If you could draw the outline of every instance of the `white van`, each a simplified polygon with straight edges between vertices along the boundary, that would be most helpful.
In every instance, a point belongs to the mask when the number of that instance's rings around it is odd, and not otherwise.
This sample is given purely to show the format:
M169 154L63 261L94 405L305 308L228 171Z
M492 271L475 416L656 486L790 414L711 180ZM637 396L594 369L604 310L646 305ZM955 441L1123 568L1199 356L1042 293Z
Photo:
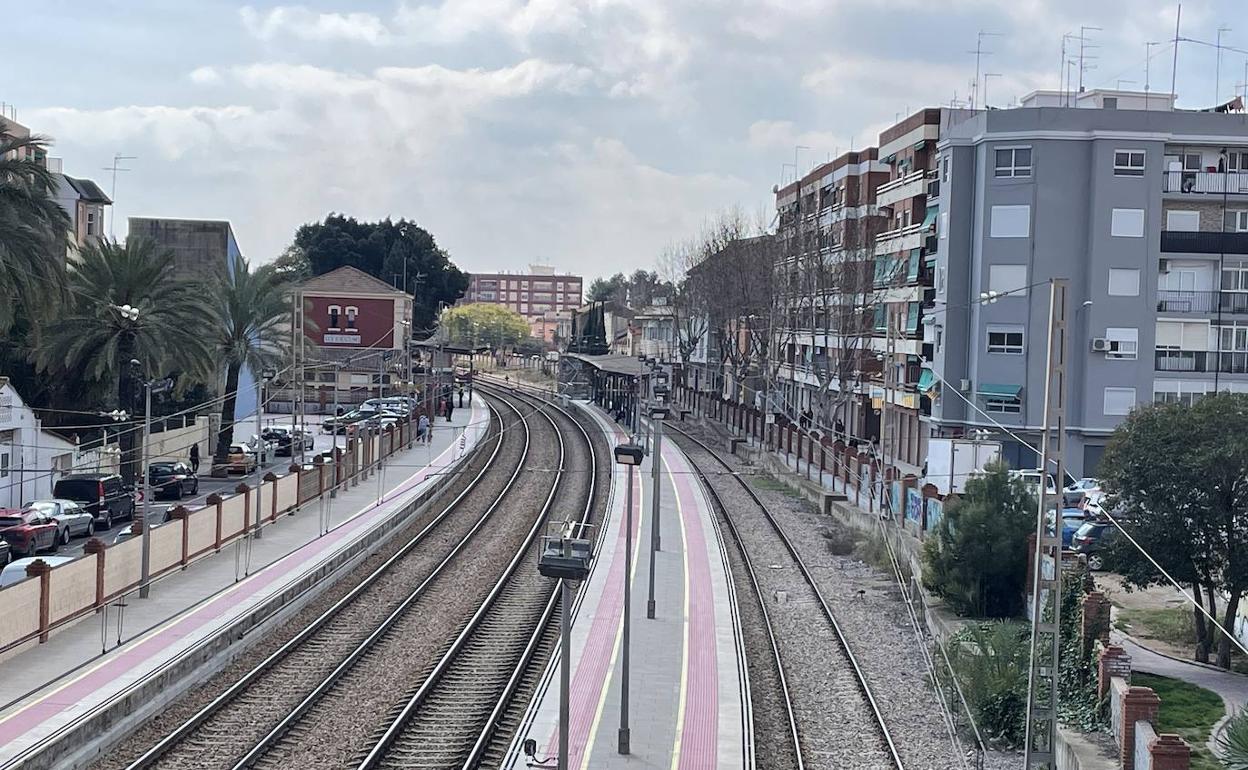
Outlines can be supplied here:
M0 589L19 582L27 578L27 566L38 560L42 560L51 567L55 567L73 561L75 557L61 556L41 556L23 558L12 561L0 571Z

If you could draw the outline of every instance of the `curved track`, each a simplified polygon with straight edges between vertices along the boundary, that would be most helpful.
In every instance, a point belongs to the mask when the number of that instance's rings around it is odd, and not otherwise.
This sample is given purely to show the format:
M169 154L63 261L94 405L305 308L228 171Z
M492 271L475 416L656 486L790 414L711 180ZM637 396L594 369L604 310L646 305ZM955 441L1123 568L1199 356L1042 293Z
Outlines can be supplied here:
M870 686L829 605L806 564L779 522L754 490L717 453L699 439L669 423L665 427L674 434L732 536L759 611L765 643L758 646L770 649L767 679L775 684L766 709L761 702L754 702L755 733L766 735L777 742L770 752L759 752L760 760L770 754L775 767L884 768L903 769L902 761ZM822 646L838 651L839 669L830 661L811 666L810 648L827 638L832 643ZM792 567L801 575L801 581L777 577ZM776 627L789 621L788 634ZM726 498L747 503L733 507ZM771 719L771 725L759 725L759 719ZM769 603L778 609L774 615L768 610ZM806 612L808 607L818 607L817 613ZM830 731L839 735L829 743ZM864 739L871 734L875 742Z
M455 631L455 603L469 613L478 601L475 591L462 586L473 577L491 576L516 548L516 519L533 524L531 498L544 499L543 515L563 473L521 473L561 468L564 462L563 442L555 422L542 411L524 406L522 398L492 397L491 411L504 428L484 465L456 497L417 534L355 588L203 708L151 746L127 767L250 767L294 763L300 767L339 766L346 757L335 754L350 737L337 728L361 704L351 691L364 688L374 701L384 700L379 717L399 691L378 687L378 673L384 678L397 668L420 669L437 656L442 636ZM321 761L308 762L308 754L319 754ZM376 728L362 725L365 737ZM529 544L524 538L519 553Z
M547 517L567 510L570 520L588 524L596 507L599 463L592 439L580 422L556 405L525 394L524 398L540 412L558 412L575 427L587 450L579 462L558 468L561 479L565 473L573 480L561 489L553 489L542 513L526 537L525 547L518 551L484 601L422 683L395 712L389 726L378 734L370 751L361 758L358 768L468 768L481 766L495 741L495 732L515 725L515 714L524 707L537 661L547 659L557 638L558 582L538 575L537 560L540 544L538 536Z

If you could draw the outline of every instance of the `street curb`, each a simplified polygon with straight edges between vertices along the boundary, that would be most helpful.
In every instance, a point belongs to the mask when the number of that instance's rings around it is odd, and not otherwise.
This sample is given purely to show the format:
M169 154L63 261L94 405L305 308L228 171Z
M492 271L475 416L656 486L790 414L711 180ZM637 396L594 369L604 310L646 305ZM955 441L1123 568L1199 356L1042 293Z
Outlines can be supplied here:
M1248 678L1248 674L1228 669L1224 669L1215 665L1181 658L1171 654L1159 651L1135 636L1115 628L1114 632L1140 647L1152 653L1176 662L1200 667L1212 671L1244 678Z

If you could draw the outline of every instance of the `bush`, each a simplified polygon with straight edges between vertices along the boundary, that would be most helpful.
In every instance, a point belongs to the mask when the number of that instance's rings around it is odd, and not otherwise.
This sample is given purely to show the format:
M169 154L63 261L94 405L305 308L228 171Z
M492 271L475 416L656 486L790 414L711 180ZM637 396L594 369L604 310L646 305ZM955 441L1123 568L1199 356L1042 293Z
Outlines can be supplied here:
M968 628L951 637L947 646L951 666L985 741L999 747L1018 747L1025 738L1030 632L1028 624L1013 622L997 622Z
M1027 535L1034 529L1036 502L1022 481L1009 478L1007 467L1000 464L987 468L987 473L967 481L964 494L951 502L934 533L924 544L924 586L944 599L960 614L975 617L1002 618L1017 616L1024 607L1023 593L1027 567Z

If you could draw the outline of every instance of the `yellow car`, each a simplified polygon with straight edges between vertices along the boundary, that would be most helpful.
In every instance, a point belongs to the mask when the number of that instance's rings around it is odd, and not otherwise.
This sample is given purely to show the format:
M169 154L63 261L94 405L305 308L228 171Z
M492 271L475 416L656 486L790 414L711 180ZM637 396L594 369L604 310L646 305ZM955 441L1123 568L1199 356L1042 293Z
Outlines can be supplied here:
M255 471L257 462L255 454L246 444L235 443L230 445L226 463L227 471L247 474Z

